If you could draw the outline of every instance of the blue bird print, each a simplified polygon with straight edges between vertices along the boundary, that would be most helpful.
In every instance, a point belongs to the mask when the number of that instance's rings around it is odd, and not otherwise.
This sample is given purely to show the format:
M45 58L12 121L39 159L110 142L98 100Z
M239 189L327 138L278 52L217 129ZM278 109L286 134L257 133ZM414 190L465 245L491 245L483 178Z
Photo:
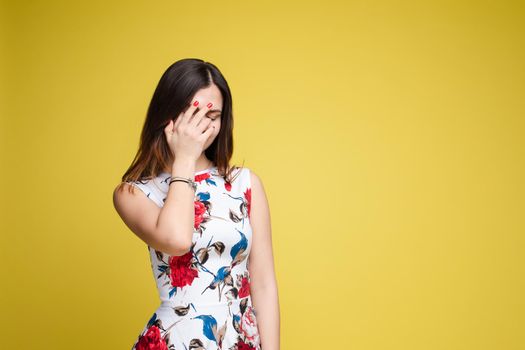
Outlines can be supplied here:
M231 266L222 266L217 272L217 273L212 281L201 293L201 296L208 288L210 289L214 289L218 287L219 297L219 302L221 299L221 295L224 288L224 286L221 291L221 284L233 286L233 280L230 273L231 273Z
M236 229L239 233L241 237L239 241L234 245L232 247L230 251L230 256L231 254L232 260L231 267L233 267L241 262L245 259L247 255L243 254L247 249L248 245L248 241L246 237L242 232L237 229Z
M243 334L242 332L240 322L241 324L241 318L239 315L235 314L234 314L232 319L232 323L234 328L239 334Z
M227 323L225 322L223 326L217 331L217 321L213 316L209 315L200 315L193 318L194 319L201 319L203 322L203 334L210 340L215 341L218 347L221 348L222 346L222 341L224 337L226 329Z

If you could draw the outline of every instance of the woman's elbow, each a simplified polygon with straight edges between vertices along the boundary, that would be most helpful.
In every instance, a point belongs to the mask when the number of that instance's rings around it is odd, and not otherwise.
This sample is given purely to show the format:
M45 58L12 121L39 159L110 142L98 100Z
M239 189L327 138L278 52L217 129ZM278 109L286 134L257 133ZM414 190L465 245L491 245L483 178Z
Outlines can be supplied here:
M182 238L172 233L167 240L167 249L166 253L173 256L180 256L185 254L190 251L193 243L191 239Z

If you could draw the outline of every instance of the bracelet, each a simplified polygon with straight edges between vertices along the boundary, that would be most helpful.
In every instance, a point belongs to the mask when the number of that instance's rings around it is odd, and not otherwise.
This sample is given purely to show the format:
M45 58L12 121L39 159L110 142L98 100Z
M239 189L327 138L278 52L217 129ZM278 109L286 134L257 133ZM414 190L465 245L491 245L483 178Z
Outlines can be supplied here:
M189 186L195 191L196 191L197 185L194 181L188 178L179 177L175 176L170 180L169 185L170 185L174 182L179 181L188 183Z

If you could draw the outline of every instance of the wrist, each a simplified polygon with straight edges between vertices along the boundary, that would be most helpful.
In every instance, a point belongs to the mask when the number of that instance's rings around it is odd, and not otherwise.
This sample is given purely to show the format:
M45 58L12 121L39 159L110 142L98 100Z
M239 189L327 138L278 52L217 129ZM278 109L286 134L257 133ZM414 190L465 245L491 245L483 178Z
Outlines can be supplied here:
M169 185L170 187L172 183L177 182L186 182L193 191L195 192L197 188L197 186L196 182L189 178L182 177L176 176L172 176L172 178L169 183Z
M189 158L180 157L175 159L173 163L171 172L172 176L178 176L193 179L195 171L196 164L196 160Z
M171 166L175 166L175 164L188 165L195 165L197 161L198 160L190 156L177 156L179 157L175 157L173 162Z

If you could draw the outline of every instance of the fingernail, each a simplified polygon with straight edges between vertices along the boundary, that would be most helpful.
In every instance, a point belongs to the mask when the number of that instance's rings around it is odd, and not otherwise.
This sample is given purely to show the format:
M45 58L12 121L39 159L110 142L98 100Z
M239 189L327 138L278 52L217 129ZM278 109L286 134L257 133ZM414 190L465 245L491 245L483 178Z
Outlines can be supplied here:
M195 106L196 106L200 103L197 101L196 101L192 104Z
M211 108L213 104L212 103L208 103L207 106L209 108Z

